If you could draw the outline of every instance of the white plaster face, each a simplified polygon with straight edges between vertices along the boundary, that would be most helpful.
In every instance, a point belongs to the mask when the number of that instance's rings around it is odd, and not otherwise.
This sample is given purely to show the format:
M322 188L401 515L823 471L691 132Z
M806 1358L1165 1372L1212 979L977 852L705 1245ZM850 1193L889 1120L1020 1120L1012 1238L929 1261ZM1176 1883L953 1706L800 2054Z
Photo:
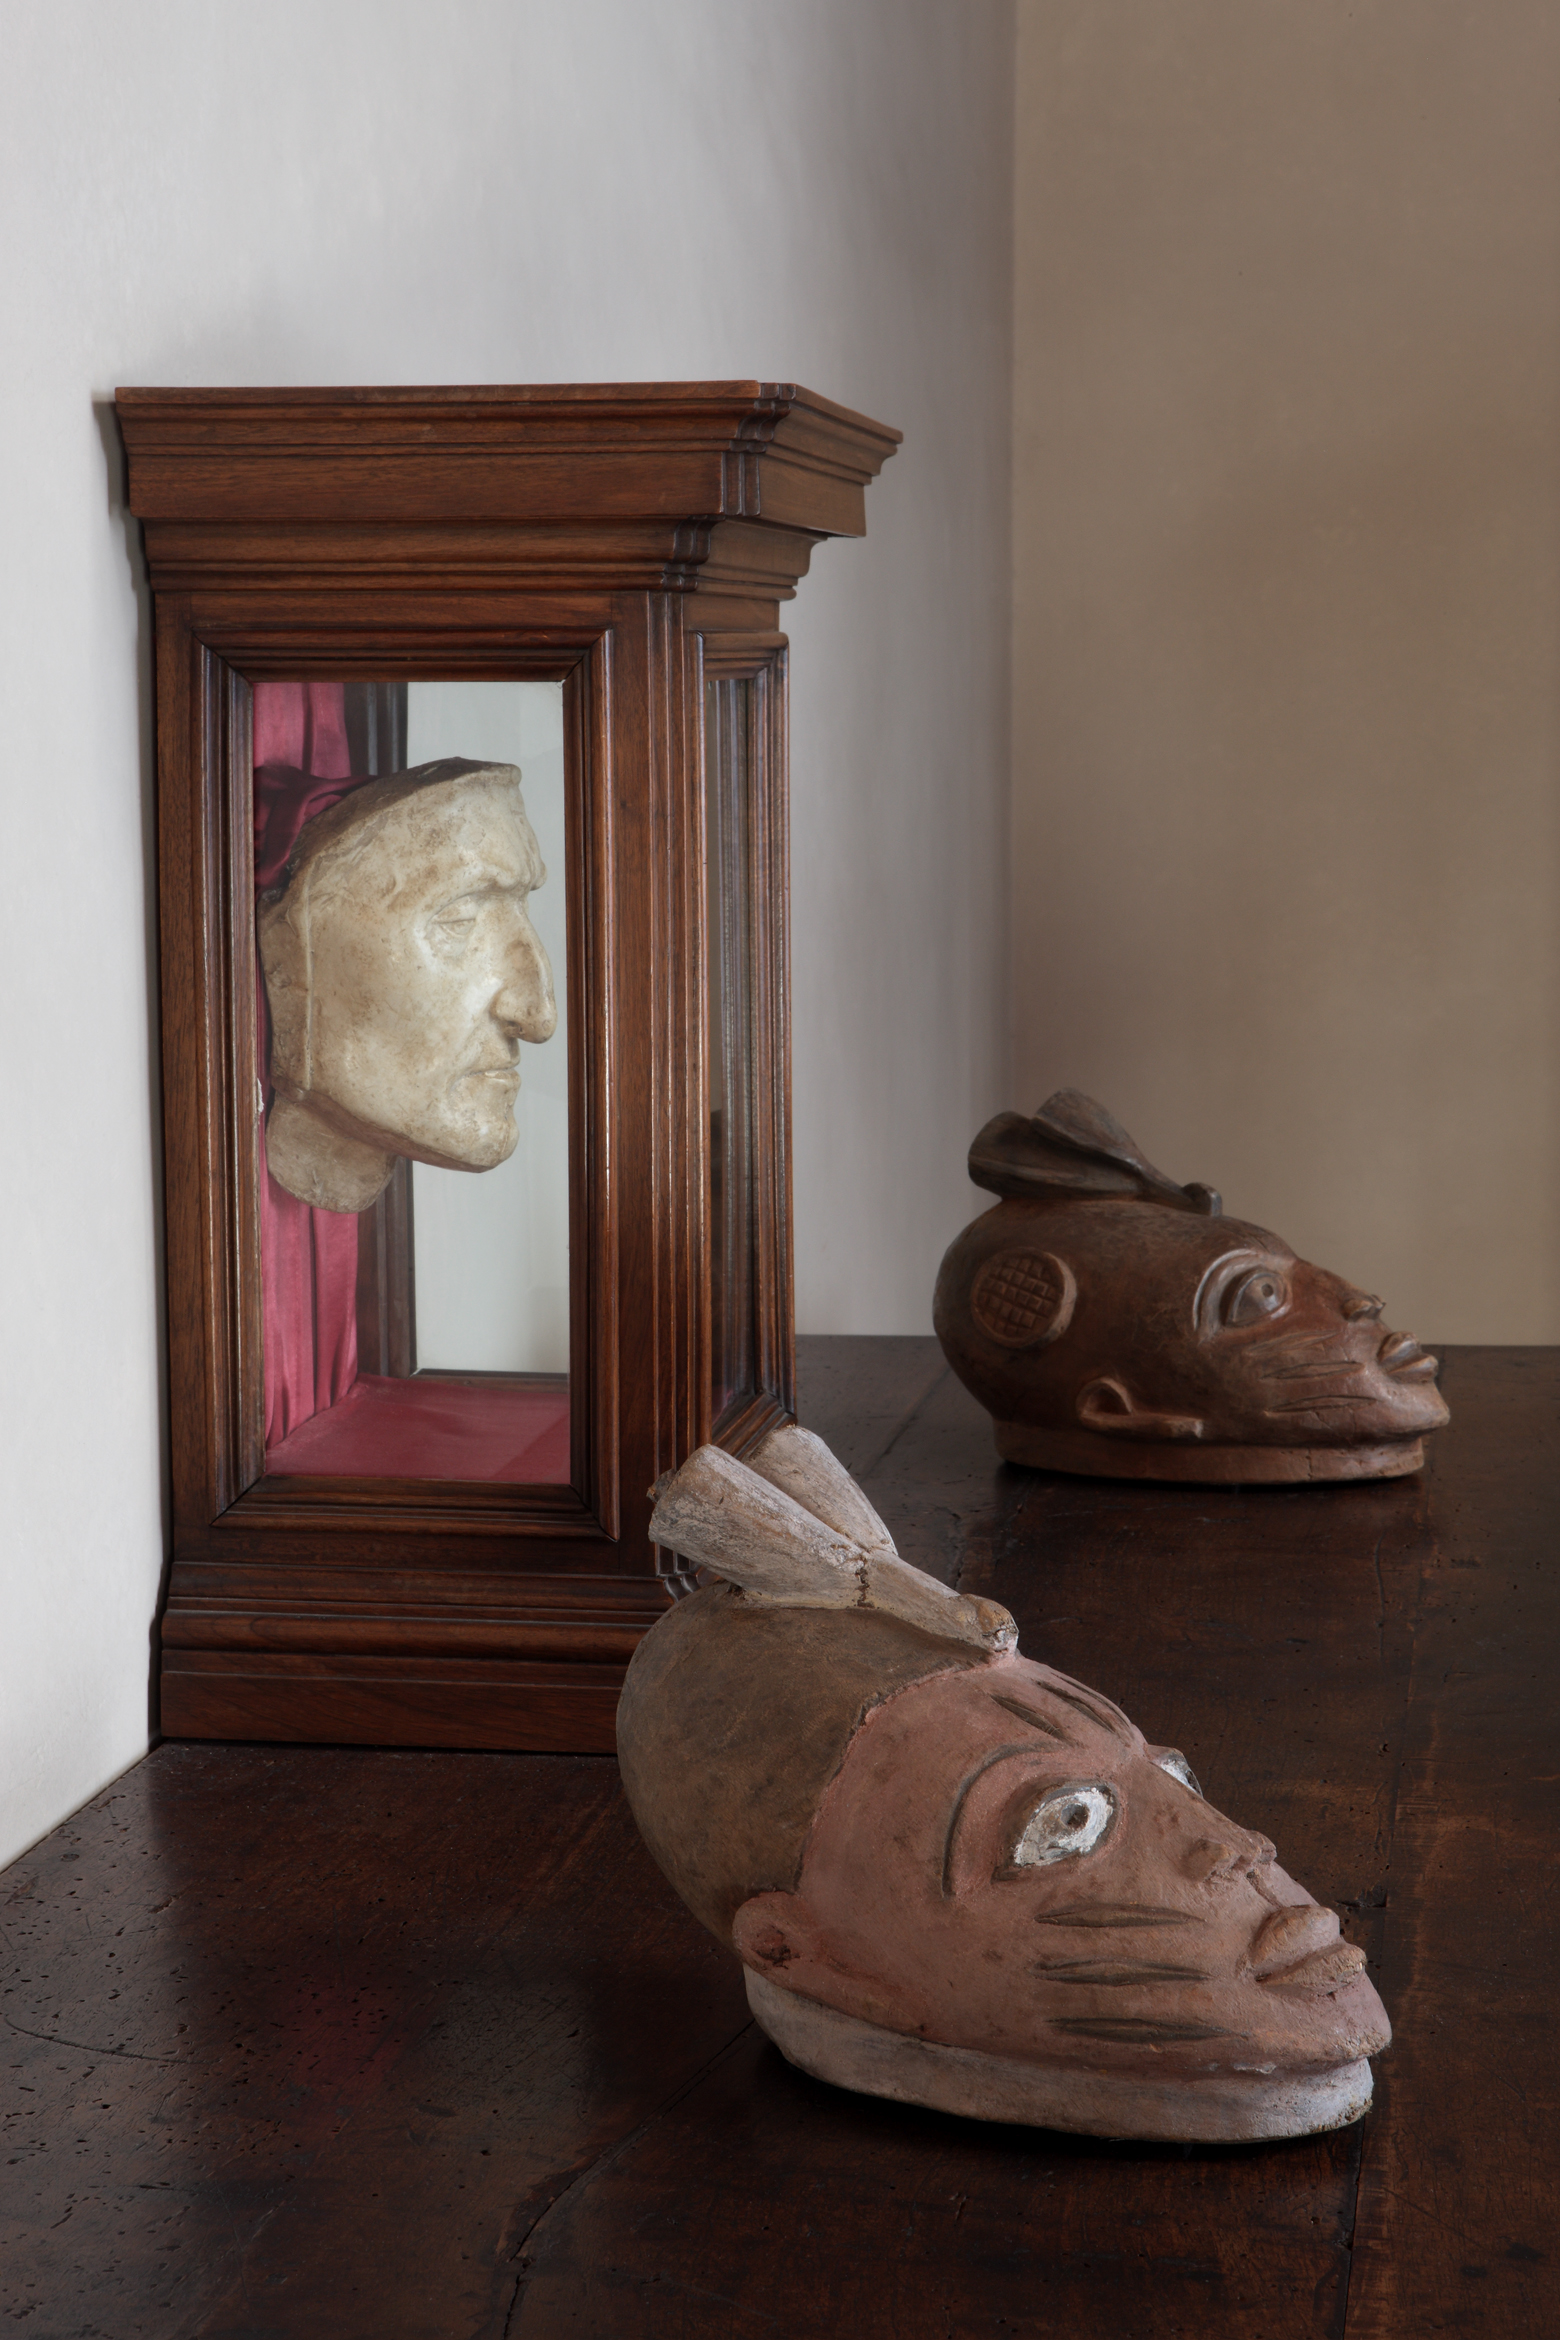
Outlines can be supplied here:
M513 767L487 766L406 793L399 780L348 799L321 820L322 845L300 862L283 898L261 914L261 948L274 1024L272 1077L280 1099L303 1110L313 1129L278 1107L268 1134L269 1165L282 1184L325 1208L361 1209L360 1188L374 1175L371 1201L399 1154L440 1167L479 1171L496 1167L515 1150L520 1041L544 1042L557 1025L552 970L526 904L546 875Z

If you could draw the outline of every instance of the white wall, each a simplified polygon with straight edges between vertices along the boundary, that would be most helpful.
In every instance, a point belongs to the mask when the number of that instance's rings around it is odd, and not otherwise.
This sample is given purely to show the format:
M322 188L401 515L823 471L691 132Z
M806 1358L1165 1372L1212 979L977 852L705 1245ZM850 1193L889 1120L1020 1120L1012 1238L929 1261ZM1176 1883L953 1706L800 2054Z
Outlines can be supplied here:
M962 1153L973 1125L1005 1096L1001 1059L1011 12L997 0L341 0L9 0L0 21L0 264L4 269L0 706L5 710L9 882L0 945L4 1064L0 1151L4 1584L0 1594L0 1856L19 1848L135 1756L146 1740L149 1642L163 1553L153 1043L148 1023L146 638L113 461L92 406L117 384L428 382L750 375L797 379L906 429L907 445L870 493L867 543L823 547L794 611L793 692L799 1322L808 1330L923 1329L938 1252L968 1212Z
M1172 1175L1217 1184L1227 1205L1386 1296L1388 1321L1434 1340L1560 1340L1560 91L1560 10L1547 0L1021 0L1018 86L1015 538L1014 1103L1029 1108L1062 1083L1096 1092Z

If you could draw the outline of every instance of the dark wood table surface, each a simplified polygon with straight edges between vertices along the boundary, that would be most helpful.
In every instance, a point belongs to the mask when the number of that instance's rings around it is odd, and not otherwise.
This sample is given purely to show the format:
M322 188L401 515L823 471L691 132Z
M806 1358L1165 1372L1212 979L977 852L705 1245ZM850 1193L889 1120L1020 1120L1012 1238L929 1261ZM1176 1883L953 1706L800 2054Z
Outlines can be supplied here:
M609 1758L164 1744L2 1876L0 2310L28 2340L596 2340L762 2340L769 2334L893 2340L1056 2334L1069 2340L1559 2333L1552 1915L1557 1893L1555 1687L1560 1648L1560 1351L1453 1350L1443 1379L1454 1415L1422 1480L1371 1487L1250 1491L1112 1487L998 1467L985 1422L923 1339L804 1342L802 1412L861 1476L910 1558L1012 1607L1027 1650L1112 1693L1155 1738L1184 1747L1216 1803L1277 1840L1282 1858L1366 1946L1397 2031L1368 2121L1337 2135L1259 2147L1147 2147L975 2124L850 2096L796 2075L749 2023L736 1966L678 1905L638 1843Z

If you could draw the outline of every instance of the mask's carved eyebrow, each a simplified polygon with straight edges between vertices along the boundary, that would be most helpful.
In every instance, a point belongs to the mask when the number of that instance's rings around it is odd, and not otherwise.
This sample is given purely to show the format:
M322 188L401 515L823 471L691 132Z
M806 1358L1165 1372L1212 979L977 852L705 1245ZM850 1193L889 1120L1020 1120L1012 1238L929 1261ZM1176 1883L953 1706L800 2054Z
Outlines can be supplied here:
M1198 1331L1206 1334L1218 1330L1224 1296L1238 1276L1249 1269L1267 1267L1278 1277L1286 1277L1294 1264L1293 1258L1280 1257L1277 1251L1248 1246L1227 1252L1209 1264L1199 1282L1193 1301L1193 1320Z
M953 1852L959 1825L968 1795L983 1776L998 1763L1022 1755L1032 1756L1039 1752L1031 1741L1002 1746L988 1753L961 1782L952 1807L945 1836L941 1880L942 1898L951 1898Z
M1130 1745L1133 1737L1132 1727L1123 1711L1098 1694L1085 1691L1082 1685L1072 1684L1070 1689L1064 1690L1053 1680L1041 1685L1048 1695L1071 1707L1086 1719Z
M1068 1733L1034 1707L1016 1698L991 1692L992 1701L1008 1712L1061 1744L1071 1745L1076 1743Z
M1227 1284L1235 1273L1245 1266L1258 1264L1260 1255L1253 1247L1243 1247L1221 1254L1206 1267L1196 1289L1193 1301L1193 1317L1199 1328L1210 1329L1217 1320L1217 1305Z

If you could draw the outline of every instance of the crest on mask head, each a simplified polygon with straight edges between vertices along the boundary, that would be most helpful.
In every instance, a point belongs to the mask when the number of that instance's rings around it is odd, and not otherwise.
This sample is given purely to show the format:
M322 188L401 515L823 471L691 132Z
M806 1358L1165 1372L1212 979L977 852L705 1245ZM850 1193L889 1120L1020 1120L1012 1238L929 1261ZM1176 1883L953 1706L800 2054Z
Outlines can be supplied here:
M1201 1184L1178 1185L1150 1162L1121 1124L1098 1102L1074 1090L1058 1090L1029 1118L1012 1112L997 1115L980 1130L969 1149L968 1164L971 1181L1003 1197L1137 1197L1206 1216L1219 1216L1222 1206L1218 1191Z
M1014 1647L1017 1629L1005 1608L960 1595L899 1557L886 1527L854 1481L820 1439L794 1425L769 1433L745 1464L715 1446L703 1446L676 1475L658 1484L651 1540L736 1585L753 1601L791 1608L837 1608L880 1611L941 1638L995 1651Z

